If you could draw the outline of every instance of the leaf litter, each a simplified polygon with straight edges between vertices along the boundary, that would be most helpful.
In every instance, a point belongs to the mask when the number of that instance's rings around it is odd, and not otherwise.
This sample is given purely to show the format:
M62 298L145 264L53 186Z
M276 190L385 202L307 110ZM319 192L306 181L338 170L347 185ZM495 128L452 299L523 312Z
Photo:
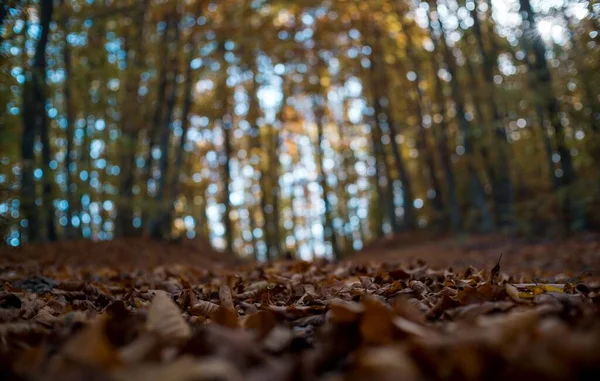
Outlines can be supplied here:
M422 261L357 262L287 261L222 267L166 265L145 269L110 267L63 266L35 275L18 266L5 266L0 274L0 379L5 380L256 380L469 380L523 378L531 380L600 379L600 284L592 279L584 281L569 279L542 283L536 279L515 278L503 272L500 258L492 269L468 267L463 271L430 267Z

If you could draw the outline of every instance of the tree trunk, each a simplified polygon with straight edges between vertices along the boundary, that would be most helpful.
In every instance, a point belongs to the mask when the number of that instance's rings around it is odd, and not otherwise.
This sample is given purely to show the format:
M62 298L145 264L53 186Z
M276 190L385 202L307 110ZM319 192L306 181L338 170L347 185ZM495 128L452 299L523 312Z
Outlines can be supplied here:
M456 182L452 167L450 153L448 147L448 133L447 114L443 92L443 85L440 78L437 74L438 70L438 65L434 54L432 58L434 66L434 72L435 92L437 95L437 110L442 117L440 122L437 143L437 148L440 154L442 168L444 173L444 177L448 192L447 196L448 200L448 214L451 230L456 233L462 229L462 219L460 211L456 186Z
M144 159L144 166L141 172L141 178L142 188L144 192L142 195L143 200L142 211L142 223L146 230L151 229L152 217L157 211L157 207L149 193L148 184L153 177L153 173L152 169L154 161L152 153L158 142L158 137L164 118L165 106L168 87L169 63L163 60L168 57L169 52L168 47L171 40L171 34L174 24L172 14L167 22L161 38L160 46L162 47L160 55L162 63L158 76L157 98L154 102L154 112L152 118L146 131L147 137L149 139Z
M221 126L223 133L223 152L224 162L222 166L223 196L223 203L225 207L222 219L225 231L226 251L233 252L234 237L233 226L230 215L232 210L230 193L231 189L231 167L230 163L232 152L231 131L233 127L233 119L230 113L229 92L227 88L227 62L225 59L226 50L224 41L219 41L217 48L218 59L221 66L221 77L219 81L216 85L215 94L215 100L221 104L222 110Z
M545 57L546 49L537 30L535 17L529 0L519 0L524 24L524 45L527 56L527 63L533 88L539 96L543 98L538 104L545 109L550 123L553 128L557 151L560 158L561 168L563 173L560 182L561 188L566 187L563 207L566 220L573 224L582 224L580 210L572 199L570 187L576 179L571 155L566 143L564 128L559 115L560 107L558 100L554 95L552 88L552 77Z
M171 127L173 120L173 115L177 98L177 78L179 71L178 49L181 29L176 18L174 22L175 32L174 40L176 45L171 53L170 72L167 79L170 83L166 104L164 119L162 123L162 128L159 140L159 147L161 153L159 163L160 176L157 191L153 201L158 211L152 223L151 230L151 236L155 239L163 239L169 232L170 225L169 213L170 207L174 202L174 195L168 194L169 165L170 163L169 156L171 144ZM175 173L173 177L177 177Z
M21 150L23 165L21 184L23 214L28 221L28 240L31 242L40 239L40 225L36 203L37 196L33 171L35 166L35 154L34 147L36 136L39 132L42 145L43 179L43 199L46 236L48 240L53 241L57 238L54 220L54 209L52 203L52 192L50 166L51 159L48 123L45 107L46 101L46 48L48 41L50 24L53 11L53 0L42 0L40 4L40 37L36 46L34 60L30 74L27 78L23 93L23 108L22 112L24 125L22 145Z
M144 11L137 13L134 24L137 28L137 33L132 37L126 38L128 69L124 85L125 96L121 113L121 127L122 135L120 141L120 164L121 173L119 187L118 215L116 221L116 235L121 236L132 236L135 231L133 223L134 213L133 205L134 201L133 189L135 176L135 157L137 141L139 131L138 120L138 91L141 71L144 63L144 44L145 20L149 0L144 0L142 6Z
M64 94L66 129L66 147L65 164L67 199L68 206L66 211L67 223L65 227L65 235L67 239L72 239L75 235L72 223L73 215L73 209L75 205L73 185L74 187L72 168L73 160L72 156L74 153L73 149L74 129L74 113L72 99L72 64L71 51L67 37L68 35L68 16L66 15L65 2L61 0L61 4L64 13L62 22L63 32L63 56L65 76L64 89Z
M384 225L384 211L387 209L391 214L391 220L392 230L399 230L399 226L395 212L395 206L393 203L393 193L388 196L392 203L391 207L386 206L386 197L381 185L381 178L385 175L389 183L391 183L388 173L383 146L381 139L382 134L379 120L379 116L382 112L379 101L379 96L377 86L375 80L374 65L371 65L369 79L373 101L374 113L375 113L370 130L372 145L372 150L375 161L374 167L375 171L375 184L377 199L377 203L375 211L376 236L379 238L384 236L383 223Z
M194 78L191 66L191 62L193 58L194 49L190 49L186 62L185 80L183 92L184 97L181 120L182 122L182 133L175 156L169 191L171 203L169 204L168 211L164 216L163 227L171 226L173 222L175 214L175 202L181 193L181 178L180 174L183 173L183 166L185 150L185 146L187 141L187 133L190 127L189 114L190 114L193 100L193 90Z
M566 7L564 5L561 13L567 27L569 37L574 53L573 59L577 72L579 85L582 89L583 98L587 107L589 107L589 118L591 138L587 139L588 152L594 161L596 166L600 166L600 103L597 99L597 91L594 91L594 82L589 80L595 76L585 64L584 59L579 59L589 53L583 49L579 43L576 36L576 29L571 20L566 14Z
M491 55L487 52L476 8L471 11L471 16L474 22L473 28L479 52L482 58L484 79L486 83L484 91L488 106L491 112L495 144L495 158L494 162L496 166L493 176L490 180L492 184L494 202L496 210L497 222L500 227L506 226L509 227L513 225L513 203L514 195L512 183L510 175L510 147L508 141L505 127L503 121L503 116L500 112L495 101L494 94L494 74L495 62L498 52L492 51Z
M271 158L270 171L270 175L273 182L271 190L272 198L273 215L271 223L273 242L273 247L277 258L282 258L282 242L280 232L280 225L279 202L280 197L279 178L279 165L280 145L281 141L278 129L272 128L270 129L274 136L269 135L272 147L270 151L272 153L269 157Z
M392 112L389 108L385 108L382 103L383 97L387 98L389 103L389 96L388 79L385 70L385 63L381 59L384 53L381 44L381 34L378 28L373 28L375 43L373 47L373 53L371 57L371 71L376 79L376 73L380 73L379 81L375 80L375 86L373 89L375 97L374 102L375 117L380 129L383 134L382 124L386 123L389 131L388 135L396 170L398 174L402 189L402 194L404 213L404 227L411 230L416 228L416 221L413 204L414 199L409 175L398 145L396 139L398 134ZM397 223L397 217L395 211L395 205L393 205L392 212L392 225L394 232L401 231L400 227ZM393 189L391 176L388 176L388 183L393 193ZM393 201L394 196L392 192L389 196ZM383 89L383 94L379 92L379 88Z
M251 69L253 73L253 78L252 85L249 91L249 99L248 120L250 124L251 143L250 156L258 155L259 159L259 164L258 169L260 190L261 194L260 199L260 206L262 217L262 224L261 228L266 249L265 259L268 261L272 259L271 246L271 238L268 220L268 200L267 193L268 185L267 181L268 179L266 169L269 163L262 163L265 156L260 154L261 140L258 123L259 107L259 103L257 95L258 90L256 66L252 59Z
M323 196L324 206L325 207L323 224L324 232L324 241L330 243L332 248L333 258L335 259L339 258L339 253L337 241L337 235L333 223L331 203L329 199L329 188L327 182L327 175L325 171L324 164L325 156L324 158L323 143L325 140L323 133L323 126L325 115L324 104L326 97L321 97L320 101L313 98L313 109L315 113L317 129L317 160L320 172L319 180Z
M473 146L471 126L466 118L465 111L464 102L458 81L456 66L453 55L449 48L445 39L445 32L442 23L438 19L438 23L440 30L440 35L439 39L434 39L434 45L437 43L441 44L442 51L446 67L451 77L450 81L452 96L454 100L456 108L456 116L458 120L458 127L463 140L464 154L467 161L467 165L469 178L469 191L471 204L479 213L480 219L480 223L479 227L482 232L489 232L493 230L493 224L491 214L486 199L484 188L473 162ZM432 30L432 20L430 19L430 27ZM433 29L432 36L434 36Z
M425 101L423 92L421 88L421 67L416 55L411 35L409 32L405 32L406 42L406 54L412 66L415 77L413 82L414 86L414 90L417 96L417 100L415 104L417 120L419 127L418 142L419 150L423 153L430 185L435 194L432 199L432 203L434 210L438 216L442 214L445 207L439 182L436 175L437 173L433 152L428 142L427 131L424 122L423 117L426 113L430 113L430 110L425 111ZM411 104L411 99L407 91L406 96L407 103Z

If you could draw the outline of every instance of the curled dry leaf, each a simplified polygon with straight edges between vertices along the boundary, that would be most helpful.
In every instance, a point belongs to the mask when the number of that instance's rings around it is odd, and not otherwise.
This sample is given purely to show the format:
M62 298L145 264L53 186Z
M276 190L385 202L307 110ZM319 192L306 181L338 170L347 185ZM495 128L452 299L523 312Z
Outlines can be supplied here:
M505 287L505 291L510 298L515 302L520 303L524 302L524 300L519 296L519 292L517 288L513 285L507 283L503 286Z
M235 308L232 297L231 289L226 285L221 285L219 289L219 294L220 306L235 312Z
M177 299L177 303L183 310L187 310L189 307L194 306L198 303L198 300L196 296L194 291L190 289L186 289L181 292L181 293Z
M239 300L257 299L267 288L266 283L264 287L265 288L259 288L251 290L246 291L242 293L236 295L236 299Z
M161 340L168 341L182 341L188 339L191 335L191 330L181 315L181 312L170 296L165 291L157 290L150 306L146 326L147 330L156 334Z
M188 312L193 315L198 316L210 317L219 309L219 305L212 303L208 301L198 300L196 304L188 308Z

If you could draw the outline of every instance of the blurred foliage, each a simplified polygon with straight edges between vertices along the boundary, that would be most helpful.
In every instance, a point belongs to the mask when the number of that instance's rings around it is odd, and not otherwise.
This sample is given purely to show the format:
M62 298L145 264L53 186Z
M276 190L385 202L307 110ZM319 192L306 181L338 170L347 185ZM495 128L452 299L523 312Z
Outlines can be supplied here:
M208 237L216 247L261 259L278 256L290 251L302 257L342 255L388 233L416 229L486 232L500 229L524 235L549 236L599 227L600 99L599 4L585 1L399 0L248 1L168 0L25 0L3 2L0 9L0 187L6 189L0 201L6 243L15 246L34 240L63 239L85 238L105 240L121 236L146 235L157 238ZM43 43L44 15L50 18L47 43ZM48 121L47 131L41 126L39 117ZM44 115L26 110L46 109Z

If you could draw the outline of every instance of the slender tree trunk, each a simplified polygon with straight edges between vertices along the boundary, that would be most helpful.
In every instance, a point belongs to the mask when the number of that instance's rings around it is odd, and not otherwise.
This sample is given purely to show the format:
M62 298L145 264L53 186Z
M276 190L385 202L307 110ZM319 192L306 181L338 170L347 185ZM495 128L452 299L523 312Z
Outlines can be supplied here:
M66 211L67 223L65 227L65 235L68 240L74 238L74 232L72 223L73 215L73 209L75 205L74 196L74 185L72 168L73 160L72 156L74 153L73 147L74 131L74 113L72 99L72 62L71 51L68 40L68 17L66 13L65 4L64 0L61 0L61 4L64 13L62 22L63 24L63 56L65 76L64 89L64 96L66 123L66 149L65 164L67 199L68 206Z
M373 99L373 103L375 115L371 127L370 131L372 143L372 150L375 161L374 167L375 171L375 182L377 201L375 213L376 233L377 238L385 236L383 228L384 218L386 207L391 214L391 218L392 230L399 230L395 210L395 206L393 203L393 193L388 196L392 201L391 207L386 206L386 197L381 185L382 176L386 175L388 183L392 181L389 179L383 146L381 139L382 134L379 120L379 116L382 112L379 101L379 96L374 76L374 69L372 64L370 71L370 76L369 80Z
M559 115L560 105L552 90L552 77L545 57L546 49L537 30L535 17L529 0L519 0L524 22L524 44L527 55L527 63L533 87L542 99L539 101L539 105L545 109L550 123L554 130L554 136L556 144L556 149L560 158L562 173L560 185L566 188L563 207L566 220L573 224L580 225L584 223L577 202L573 202L570 188L575 179L575 173L570 152L566 144L564 128Z
M43 181L43 202L45 209L45 220L47 239L52 242L58 239L55 222L55 212L53 204L54 190L52 178L52 170L50 166L50 163L52 159L50 138L49 133L49 124L45 114L45 108L44 113L43 121L41 125L40 136L40 140L42 144L42 161L44 170Z
M259 103L257 95L258 88L256 66L252 60L251 69L253 73L253 79L249 97L249 101L248 120L251 126L250 135L251 133L251 156L258 155L259 161L258 169L260 190L261 194L260 199L260 206L262 217L262 224L261 228L266 249L265 259L268 261L273 258L271 251L271 238L269 226L268 199L268 180L267 169L270 162L262 160L266 157L259 153L261 142L259 127L257 122L259 113Z
M456 108L456 116L458 120L458 127L463 140L464 154L466 158L469 177L469 186L470 200L474 208L479 212L480 218L480 230L483 232L489 232L494 228L490 211L486 201L485 190L474 165L472 133L470 124L466 118L465 112L464 102L458 81L456 66L453 55L448 46L445 39L445 32L442 23L438 19L438 23L440 30L440 38L433 41L436 46L436 41L441 45L442 51L446 67L451 77L450 81L452 96L454 100ZM432 28L431 19L430 21L430 28ZM432 30L432 37L434 34Z
M223 166L224 201L225 209L223 218L223 222L225 230L226 248L228 252L233 252L233 227L231 219L231 203L230 199L231 193L231 167L230 160L232 153L231 135L232 123L223 121L222 125L224 137L224 150L225 162Z
M497 181L497 176L494 164L488 146L488 139L483 138L488 136L485 126L487 122L481 106L481 98L477 92L480 87L475 74L468 76L469 86L474 93L471 95L471 99L475 113L474 117L475 131L480 141L478 145L479 151L484 169L490 184L492 187L493 194L497 189L494 185ZM466 58L467 72L471 73L475 73L475 69L470 60Z
M116 220L116 235L121 236L132 236L135 231L133 224L134 212L133 206L134 200L133 190L135 175L135 159L137 140L139 132L138 120L138 91L141 71L144 63L144 44L145 18L149 4L147 0L142 3L143 12L138 12L134 24L138 32L126 39L127 49L128 71L124 86L125 94L121 116L121 128L122 134L120 142L120 159L119 163L121 171L119 190L118 216Z
M254 213L254 206L255 205L251 204L247 206L249 228L251 232L251 241L252 249L255 260L259 261L260 259L258 255L258 242L257 238L254 233L257 226ZM247 202L246 198L244 201Z
M24 97L22 111L24 127L21 151L23 164L21 186L22 197L21 201L23 213L28 222L28 241L34 241L40 238L40 226L36 204L37 197L33 172L35 164L35 157L34 146L36 136L39 132L42 145L42 159L44 171L43 176L43 204L46 210L44 214L46 235L50 241L56 240L57 236L54 221L54 209L52 205L52 192L50 166L51 159L48 123L45 107L46 101L46 48L48 41L50 24L53 11L53 0L42 0L40 4L40 37L36 46L34 60L30 74L27 78L23 93Z
M225 59L226 50L224 41L219 41L217 48L218 58L222 68L221 78L216 86L215 93L215 99L222 105L223 115L221 119L221 126L223 133L223 150L224 162L222 168L223 194L223 203L225 207L222 219L225 231L226 249L229 252L233 252L234 247L234 238L233 225L231 219L231 212L232 208L231 201L231 186L232 182L231 175L231 158L232 152L231 131L233 127L233 120L230 114L229 93L226 82L227 76L227 63Z
M387 159L385 147L382 142L382 137L384 133L383 125L389 127L389 120L382 104L382 91L380 78L377 76L379 68L375 62L379 57L375 55L382 55L381 47L377 41L373 47L373 53L371 61L369 80L373 99L374 118L375 124L374 126L377 130L377 134L373 135L373 139L378 139L373 143L377 145L381 155L381 162L376 155L376 166L381 164L386 181L387 195L381 192L380 211L383 220L384 211L387 211L392 231L392 232L397 233L403 229L396 213L396 209L394 186L389 165ZM401 179L401 174L396 160L396 171ZM375 41L381 38L375 29ZM381 179L380 175L377 176L378 186L381 187L380 183ZM394 140L390 137L390 144L396 145ZM405 208L405 222L406 220L406 206ZM404 189L404 184L402 181L402 186Z
M439 126L439 130L437 142L437 148L440 154L442 168L444 173L444 177L447 189L448 207L448 213L451 230L458 233L462 228L462 219L460 211L456 186L456 182L452 167L450 153L448 147L448 134L447 113L445 103L443 96L443 85L440 78L437 74L438 65L435 56L433 56L434 70L435 93L437 94L437 111L442 117Z
M380 73L380 81L373 89L376 96L374 102L375 116L382 132L381 127L382 123L386 123L389 131L389 138L396 171L397 171L402 188L402 194L404 213L404 227L411 230L416 228L416 221L413 204L414 199L409 175L398 145L396 139L398 134L393 116L391 110L385 108L382 103L383 97L389 100L389 96L388 79L385 70L385 64L381 59L384 53L381 44L381 35L378 28L373 28L375 42L371 62L371 71L375 77L376 73ZM400 229L396 221L395 207L392 216L392 225L394 232L398 232ZM392 185L392 179L388 175L388 183ZM379 87L383 90L384 95L378 91ZM393 200L393 193L388 196ZM390 187L392 191L394 187Z
M430 113L430 110L425 110L426 104L421 86L421 74L422 70L418 61L410 32L405 32L406 42L406 54L412 66L415 77L413 82L414 86L414 90L417 96L417 100L415 103L417 122L419 126L418 143L419 149L423 153L430 185L435 194L432 200L433 208L437 215L443 214L444 207L445 208L440 185L436 175L437 171L433 152L428 142L427 130L424 123L423 117L426 113ZM406 98L409 105L412 101L407 91Z
M493 51L491 55L487 51L483 37L481 27L476 8L471 11L471 16L474 21L473 28L479 51L483 61L483 72L486 85L484 89L488 107L491 112L494 133L495 149L495 166L494 173L491 179L493 192L493 196L496 209L497 223L501 226L513 226L513 204L514 194L510 173L510 147L508 142L506 130L503 121L503 116L497 106L494 96L494 69L497 52Z
M290 203L291 207L291 212L292 216L291 217L293 224L292 233L295 239L295 250L294 254L296 258L300 259L300 249L301 243L296 233L296 229L302 227L302 219L298 214L295 206L297 197L296 194L296 188L298 185L294 179L292 186L292 190Z
M323 226L324 230L324 240L330 242L334 258L339 258L339 252L337 240L337 235L333 224L332 209L331 203L329 199L329 188L327 182L327 173L325 173L323 143L325 140L323 133L323 126L325 115L324 104L320 104L316 99L313 99L313 108L315 111L317 130L317 160L320 172L320 178L319 180L323 196L324 205L325 209ZM324 103L326 98L321 97L320 103Z
M338 199L336 211L342 222L342 228L339 247L340 255L342 256L351 251L351 245L348 241L348 234L345 227L349 220L349 209L348 202L350 197L346 191L346 187L348 183L350 165L349 164L349 147L346 147L345 142L346 141L344 129L344 124L343 120L337 120L336 122L338 137L340 144L338 151L341 157L337 173L337 177L342 183L338 184L339 191L337 193Z
M157 191L154 199L158 212L151 226L151 236L156 239L162 239L171 232L169 230L170 226L169 211L174 201L174 195L168 194L169 189L168 185L169 173L171 138L171 127L173 120L173 115L177 98L177 78L179 71L178 51L180 35L181 30L177 20L174 21L175 33L174 40L176 45L171 54L170 72L167 79L170 84L165 109L165 113L159 140L159 147L161 154L159 162L160 178L159 178ZM175 173L173 177L178 177Z
M161 38L160 46L161 46L160 60L162 64L159 71L158 78L157 98L154 102L154 110L152 118L146 131L148 142L147 149L144 159L144 166L141 172L142 189L144 189L142 211L142 223L146 229L151 229L152 217L157 211L157 205L152 202L153 198L150 194L148 185L153 177L153 166L154 160L152 154L153 150L159 141L158 137L164 118L166 100L168 87L169 63L163 60L169 55L168 47L171 40L171 33L175 24L174 17L172 14L166 24L166 27Z
M564 5L561 13L566 25L574 54L573 60L577 69L580 88L581 86L583 98L585 102L585 106L589 108L589 118L591 137L587 139L588 152L594 161L596 166L600 166L600 102L597 98L597 91L593 90L594 82L589 79L594 77L581 57L585 56L588 52L583 49L577 40L576 29L571 20L566 14L566 5Z
M539 124L539 129L542 136L542 143L544 148L546 163L549 174L549 180L551 189L557 191L560 187L560 179L556 176L555 171L556 167L552 157L554 151L551 140L550 136L550 132L546 125L546 119L544 109L540 104L535 107L536 111L536 117Z
M194 49L190 49L186 62L185 80L183 92L184 96L181 119L182 123L182 131L177 150L175 154L175 159L173 167L173 171L169 188L170 200L172 201L169 205L168 212L164 215L163 227L171 226L173 222L175 214L175 202L181 193L181 177L180 175L183 171L184 156L185 152L185 147L187 140L187 133L190 126L189 113L190 115L193 99L193 90L194 78L191 66L191 62L193 58Z
M271 190L273 210L272 226L273 236L273 242L276 255L278 258L282 258L283 254L283 242L281 238L280 208L279 205L281 192L279 183L280 175L280 159L282 139L280 129L274 126L269 130L273 133L269 135L270 143L271 147L269 151L271 160L270 167L270 174L273 181ZM285 122L283 119L281 110L283 110L286 100L287 93L284 89L284 95L281 108L276 119L280 121L282 126Z

